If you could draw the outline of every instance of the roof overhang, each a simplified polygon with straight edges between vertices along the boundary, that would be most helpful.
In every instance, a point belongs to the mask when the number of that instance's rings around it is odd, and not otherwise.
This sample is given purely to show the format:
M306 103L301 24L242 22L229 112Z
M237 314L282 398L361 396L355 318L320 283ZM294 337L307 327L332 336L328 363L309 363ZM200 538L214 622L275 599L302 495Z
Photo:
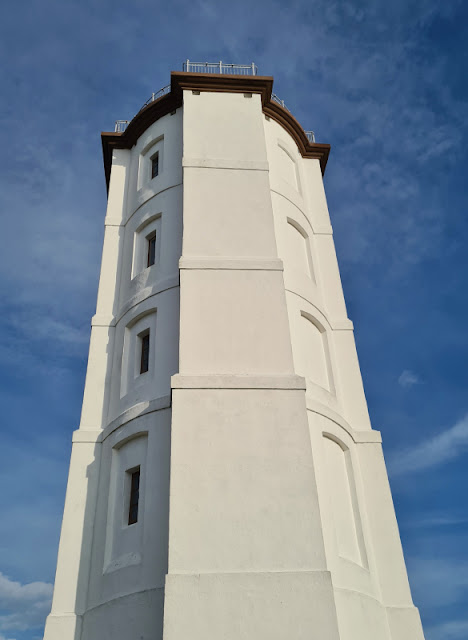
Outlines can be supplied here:
M261 95L262 109L263 113L281 125L291 136L295 141L302 157L318 159L320 164L323 176L330 151L330 145L309 142L303 128L289 111L271 99L273 84L273 76L250 76L181 72L171 72L171 92L155 100L145 107L132 119L124 133L105 132L101 133L103 156L107 188L109 188L113 149L129 149L133 147L137 140L148 127L163 116L174 111L183 105L183 90L193 90L215 92L250 93L257 93Z

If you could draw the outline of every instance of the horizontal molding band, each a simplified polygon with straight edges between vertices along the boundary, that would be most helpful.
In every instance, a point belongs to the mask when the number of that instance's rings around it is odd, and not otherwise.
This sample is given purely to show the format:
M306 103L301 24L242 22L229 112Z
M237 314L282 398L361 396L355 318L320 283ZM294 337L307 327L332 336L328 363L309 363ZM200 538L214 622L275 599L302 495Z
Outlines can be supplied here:
M298 194L293 198L288 194L271 185L270 191L280 197L286 200L296 208L305 218L314 236L315 235L333 235L333 229L331 224L320 225L314 224L311 219L310 212L308 212L307 207L302 195Z
M177 374L171 377L171 389L260 389L283 390L305 390L306 387L304 378L293 374L289 375L234 375L230 374L210 375L193 375Z
M172 571L170 568L166 576L168 579L181 578L191 578L195 579L204 578L208 579L214 577L220 576L231 577L237 579L243 576L250 577L257 577L264 578L270 576L274 577L279 576L294 576L298 575L302 576L307 575L313 576L320 575L324 576L327 580L331 580L331 572L324 568L319 568L315 569L311 568L298 568L296 569L283 569L275 570L271 569L248 571L238 570L240 571L180 571L182 570Z
M131 219L136 214L144 207L148 205L154 199L156 199L163 194L167 194L170 190L178 188L183 186L183 182L178 182L164 188L158 191L154 191L148 198L144 199L140 202L138 202L136 206L125 220L122 226L126 226ZM162 209L161 204L156 207Z
M111 315L95 314L91 319L91 327L103 327L107 328L115 326L115 318Z
M305 301L318 312L317 319L321 321L325 320L327 325L334 331L353 331L354 327L353 323L349 318L334 319L330 319L325 311L325 310L319 308L316 302L306 297L299 292L285 286L285 291ZM307 308L302 310L307 312Z
M166 395L147 402L141 402L129 408L123 412L116 418L103 430L99 440L103 441L116 429L135 419L156 411L167 409L171 408L171 395Z
M331 323L332 329L335 331L353 331L354 327L353 322L349 319L345 319L343 320L332 320Z
M116 316L97 314L92 317L91 322L91 327L104 327L106 328L113 327L133 308L137 305L149 299L154 296L169 290L179 287L179 275L161 280L151 287L147 287L141 290L129 299L121 308Z
M162 293L171 289L179 287L179 275L177 272L177 275L166 278L157 282L152 286L143 288L131 297L119 310L114 320L115 324L121 320L125 314L138 304L158 294Z
M109 604L109 603L139 595L143 594L147 594L154 593L158 592L162 594L164 593L164 586L156 585L156 586L145 588L138 588L133 591L122 593L117 593L111 597L101 601L97 604L93 606L88 608L82 615L83 618L89 613Z
M104 220L104 226L107 227L121 227L125 226L125 223L120 219L116 217L108 216L106 216Z
M283 271L283 261L277 258L238 257L199 256L195 257L184 256L179 259L179 268L182 270L186 269L207 270L260 270Z
M396 607L390 606L380 601L377 597L363 591L360 591L356 589L346 588L347 587L334 586L334 590L342 593L351 594L355 597L372 601L380 606L382 610L387 609L397 609L404 610L411 609L413 610L417 608L413 606L408 606Z
M72 437L72 442L81 444L88 443L97 443L99 438L102 433L102 430L85 428L81 427L81 428L73 432Z
M371 429L365 430L359 430L353 429L345 419L339 414L329 407L306 395L306 407L309 412L316 413L332 421L342 428L348 433L355 443L382 443L381 432Z
M298 192L293 191L292 186L290 190L294 193L288 193L283 191L276 187L274 183L270 185L270 189L271 193L276 195L280 198L285 200L291 204L295 209L303 215L309 226L312 233L315 233L315 229L309 214L306 204L302 195Z
M82 426L77 430L73 432L72 442L77 443L103 442L113 431L122 426L135 419L154 412L171 408L171 395L165 395L150 401L139 403L125 410L113 420L102 430L91 427Z
M269 171L269 163L266 161L254 161L236 160L228 158L211 159L201 158L184 158L182 160L182 166L185 168L200 168L221 169L244 170Z
M381 444L382 440L381 432L376 430L370 429L372 430L357 431L353 431L354 437L355 442L359 444L370 443L370 444L374 443Z

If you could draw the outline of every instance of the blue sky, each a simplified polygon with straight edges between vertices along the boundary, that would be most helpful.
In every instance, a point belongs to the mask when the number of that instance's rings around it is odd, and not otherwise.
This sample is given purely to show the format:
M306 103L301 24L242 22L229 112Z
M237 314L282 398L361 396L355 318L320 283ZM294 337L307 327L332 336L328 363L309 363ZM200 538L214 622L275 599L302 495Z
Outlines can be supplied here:
M1 334L0 353L2 517L0 521L0 640L39 640L50 601L72 433L78 426L89 338L89 321L94 312L106 200L99 133L113 128L114 120L130 118L152 93L168 83L170 69L180 70L183 60L256 63L262 74L275 76L275 90L306 129L314 129L318 141L332 144L325 182L348 309L354 327L373 427L381 430L414 599L421 611L427 640L459 640L468 638L468 502L466 497L468 438L468 298L468 226L466 188L468 95L466 30L468 5L460 0L360 0L236 1L190 0L154 1L26 0L4 6L0 27L2 152L0 156L0 207L3 227L0 256Z

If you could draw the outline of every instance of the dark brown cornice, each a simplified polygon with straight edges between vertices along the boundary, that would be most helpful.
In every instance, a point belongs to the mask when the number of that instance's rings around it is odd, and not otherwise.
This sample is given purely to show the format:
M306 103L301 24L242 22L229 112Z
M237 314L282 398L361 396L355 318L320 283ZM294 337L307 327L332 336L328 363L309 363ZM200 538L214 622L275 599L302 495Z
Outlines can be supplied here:
M314 158L320 161L322 175L324 174L331 146L327 144L310 143L302 127L290 112L275 102L271 100L273 81L272 76L249 76L180 72L171 72L171 91L143 108L131 121L124 133L105 132L101 134L107 189L109 185L113 149L130 149L146 129L158 119L182 106L183 102L183 89L214 92L257 93L261 95L263 113L274 120L284 128L295 141L302 156L306 158Z

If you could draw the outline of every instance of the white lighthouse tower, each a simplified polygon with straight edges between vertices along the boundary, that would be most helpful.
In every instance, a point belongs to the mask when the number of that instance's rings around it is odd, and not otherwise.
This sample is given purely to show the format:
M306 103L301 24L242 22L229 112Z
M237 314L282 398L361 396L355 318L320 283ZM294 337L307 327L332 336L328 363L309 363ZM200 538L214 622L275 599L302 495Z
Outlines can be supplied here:
M172 73L170 86L158 94L127 125L102 135L108 199L97 310L93 320L81 422L74 436L52 609L46 624L44 640L423 640L421 621L412 600L382 452L380 433L371 429L355 346L352 323L347 317L322 179L330 146L315 143L272 92L273 78L257 76L255 66L185 64L186 71Z

